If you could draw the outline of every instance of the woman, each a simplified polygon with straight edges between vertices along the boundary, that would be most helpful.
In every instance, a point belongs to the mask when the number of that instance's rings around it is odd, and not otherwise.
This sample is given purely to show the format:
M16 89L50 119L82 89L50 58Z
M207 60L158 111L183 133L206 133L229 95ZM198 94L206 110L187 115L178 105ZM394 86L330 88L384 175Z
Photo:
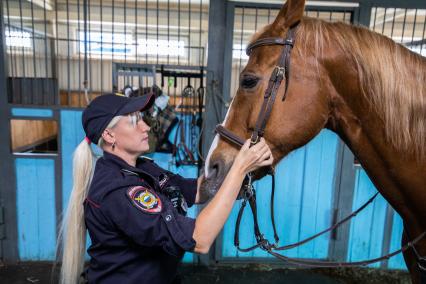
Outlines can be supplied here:
M186 207L199 202L198 190L201 179L186 179L162 169L149 160L138 157L148 150L148 127L141 118L141 112L149 108L154 102L153 96L145 96L133 98L108 94L95 98L84 111L82 119L86 137L77 148L74 154L74 184L64 223L61 230L64 235L64 250L62 260L61 283L76 284L83 270L87 228L91 241L88 253L91 257L89 267L85 273L85 277L89 283L177 283L176 273L178 264L185 251L200 253L208 253L210 247L222 228L230 212L246 174L260 167L271 165L273 160L270 150L263 140L250 148L248 140L240 151L217 194L201 212L196 219L185 217ZM98 159L93 173L93 156L90 145L91 141L96 144L103 150L103 157Z

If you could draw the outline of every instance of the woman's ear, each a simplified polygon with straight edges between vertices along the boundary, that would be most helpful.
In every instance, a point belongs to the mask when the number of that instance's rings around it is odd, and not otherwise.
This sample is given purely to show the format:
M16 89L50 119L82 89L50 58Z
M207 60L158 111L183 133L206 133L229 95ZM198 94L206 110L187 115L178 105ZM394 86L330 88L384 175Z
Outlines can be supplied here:
M115 141L115 136L114 132L113 132L109 129L105 129L102 134L102 136L103 140L109 144L113 144Z

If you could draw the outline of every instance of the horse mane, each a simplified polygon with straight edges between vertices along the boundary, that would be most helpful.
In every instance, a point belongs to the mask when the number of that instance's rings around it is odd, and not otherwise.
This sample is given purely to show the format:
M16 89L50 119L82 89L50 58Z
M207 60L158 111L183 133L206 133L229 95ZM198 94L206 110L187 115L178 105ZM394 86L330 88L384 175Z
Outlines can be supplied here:
M384 122L386 139L398 149L424 158L426 153L426 58L410 51L405 47L382 35L362 27L353 26L343 23L331 23L316 19L304 17L297 30L296 40L300 43L299 48L295 48L298 54L311 52L318 58L322 58L325 46L330 45L342 51L355 62L363 95ZM313 49L306 46L314 44Z

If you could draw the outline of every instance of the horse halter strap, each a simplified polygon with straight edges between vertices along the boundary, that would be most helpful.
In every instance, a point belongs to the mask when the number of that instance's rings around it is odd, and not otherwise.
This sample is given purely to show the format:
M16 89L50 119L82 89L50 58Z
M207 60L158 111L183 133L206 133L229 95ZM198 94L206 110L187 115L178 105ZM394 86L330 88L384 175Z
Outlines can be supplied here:
M264 94L264 100L259 114L256 123L254 130L251 136L251 144L253 145L259 142L260 138L263 137L266 124L269 118L280 86L283 79L285 78L286 82L285 91L282 100L283 102L285 99L287 94L289 82L290 68L290 54L294 44L296 26L290 29L285 39L279 38L265 38L257 40L248 46L246 50L247 55L250 55L253 49L262 46L279 45L283 45L284 47L279 60L272 73ZM216 132L224 138L233 143L240 146L244 145L244 140L239 137L221 125L216 125Z

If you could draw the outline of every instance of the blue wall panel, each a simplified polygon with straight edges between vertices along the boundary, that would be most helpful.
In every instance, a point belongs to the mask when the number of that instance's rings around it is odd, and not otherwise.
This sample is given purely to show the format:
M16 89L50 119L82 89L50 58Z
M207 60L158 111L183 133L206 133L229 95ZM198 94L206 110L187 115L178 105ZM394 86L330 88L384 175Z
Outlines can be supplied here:
M11 110L12 116L29 116L45 118L52 117L53 115L53 110L49 109L42 109L24 108L12 108Z
M348 257L348 261L359 261L378 257L382 255L384 228L387 205L387 203L380 194L374 201L351 221ZM363 169L357 169L353 206L353 210L355 210L368 200L377 191L365 172ZM373 267L379 267L380 263L370 265Z
M41 159L17 158L15 162L16 169L17 191L18 244L19 256L20 260L55 260L56 231L55 202L55 175L54 168L55 162L51 159Z
M328 227L331 221L331 212L336 162L336 154L338 142L338 137L333 133L324 129L314 140L304 147L295 151L278 164L276 171L276 178L275 215L278 232L281 240L279 245L283 245L296 242ZM241 205L241 201L237 201L225 226L223 231L222 258L233 257L245 258L256 257L271 257L264 252L258 249L248 253L242 253L237 251L233 244L233 238L238 210ZM255 183L257 193L260 227L269 239L273 241L273 233L270 221L270 198L271 180L268 176ZM326 258L328 254L329 235L327 234L301 247L284 252L288 256L310 258ZM249 209L247 208L241 223L240 233L241 247L247 247L255 243L252 217Z
M62 165L63 175L62 186L63 184L62 198L63 210L65 210L67 206L69 197L72 189L72 167L73 153L78 144L83 140L85 136L84 131L82 127L81 120L82 111L62 110L60 114L61 143Z
M401 218L396 212L393 217L392 237L391 239L390 248L390 252L396 251L397 250L401 248L401 243L403 228L403 223ZM407 268L402 254L397 254L399 255L395 256L389 260L388 264L388 268L393 269L402 269L406 270Z

